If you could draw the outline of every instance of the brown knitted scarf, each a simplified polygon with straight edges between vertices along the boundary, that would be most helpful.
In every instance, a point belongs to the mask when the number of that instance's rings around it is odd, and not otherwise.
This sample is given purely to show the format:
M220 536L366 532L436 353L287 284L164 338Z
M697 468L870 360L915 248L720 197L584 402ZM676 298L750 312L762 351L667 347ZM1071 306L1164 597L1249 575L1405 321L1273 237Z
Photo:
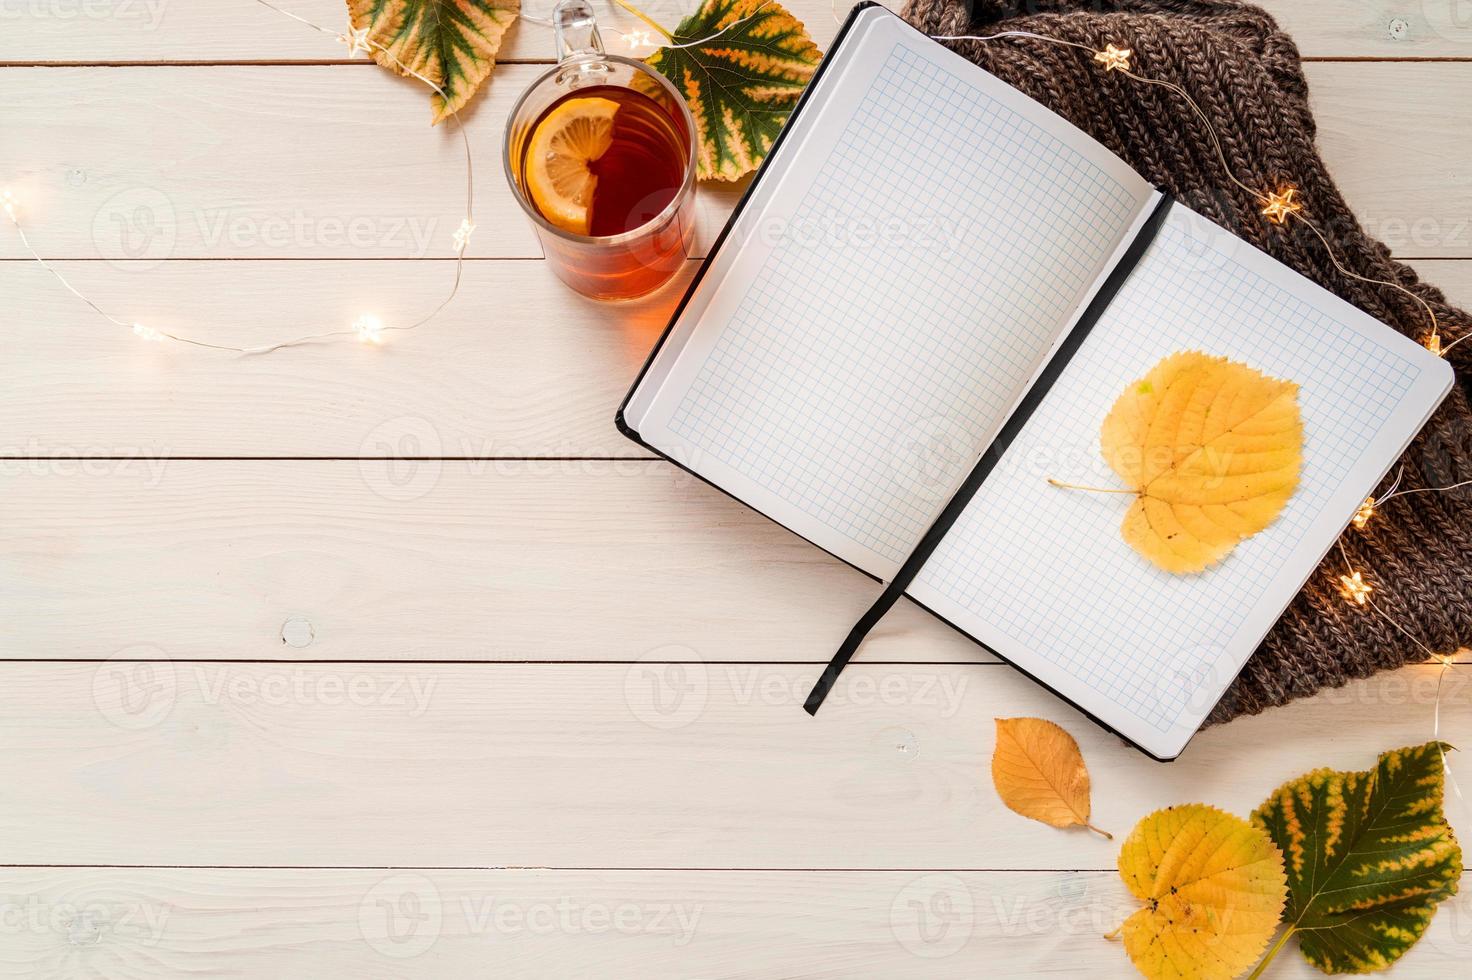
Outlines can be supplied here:
M1472 321L1362 230L1316 152L1307 88L1295 44L1258 8L1226 0L908 0L905 19L928 34L963 35L1021 29L1102 49L1108 41L1132 49L1137 72L1184 86L1211 119L1235 173L1250 186L1274 188L1287 181L1298 187L1306 212L1335 244L1344 266L1362 275L1401 282L1434 306L1446 345L1466 334ZM1459 492L1411 494L1388 502L1363 530L1349 529L1342 539L1350 561L1374 587L1375 608L1351 605L1338 592L1345 561L1336 548L1297 595L1209 718L1218 723L1428 657L1390 618L1435 652L1450 653L1472 640L1472 523L1462 510L1472 503L1472 487ZM1294 221L1279 227L1263 219L1258 202L1227 179L1203 127L1179 95L1100 71L1085 52L1036 40L948 42L959 52L1087 131L1158 187L1406 335L1423 340L1429 327L1424 308L1396 290L1357 282L1338 273L1313 233ZM1469 405L1470 342L1449 352L1459 383L1403 459L1403 487L1437 487L1472 478L1472 409Z

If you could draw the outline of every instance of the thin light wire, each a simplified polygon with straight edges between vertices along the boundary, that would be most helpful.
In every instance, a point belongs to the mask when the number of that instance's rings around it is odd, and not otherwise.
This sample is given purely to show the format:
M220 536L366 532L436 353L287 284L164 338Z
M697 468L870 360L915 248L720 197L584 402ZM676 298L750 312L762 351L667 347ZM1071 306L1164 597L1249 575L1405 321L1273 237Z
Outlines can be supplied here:
M1404 466L1402 465L1397 468L1396 476L1387 492L1377 499L1373 499L1373 506L1378 507L1395 495L1404 478Z
M1388 490L1378 498L1372 498L1372 506L1377 508L1395 497L1419 493L1434 492L1448 492L1472 485L1472 480L1466 480L1445 486L1433 487L1399 489L1404 477L1404 464L1397 468L1396 476Z
M1393 498L1411 494L1433 492L1449 492L1465 487L1472 486L1472 480L1466 480L1444 486L1400 489L1404 476L1404 465L1400 465L1397 469L1395 478L1387 491L1379 496L1369 498L1371 513Z
M958 41L963 40L990 41L1012 37L1034 39L1057 45L1070 47L1085 51L1091 54L1096 53L1094 49L1083 44L1032 32L1017 30L1010 30L988 35L929 35L935 41Z
M650 46L656 50L665 49L673 50L699 47L719 38L727 32L753 19L774 0L762 0L762 2L748 14L722 27L708 36L692 41L683 43L659 43L649 42ZM673 42L673 36L644 12L625 0L611 0L614 4L660 32ZM638 35L633 33L615 30L627 43ZM553 26L549 19L545 26ZM537 23L544 23L538 19Z
M657 48L666 49L681 49L701 46L719 38L728 31L755 18L762 10L770 4L773 0L763 0L751 13L733 22L704 38L689 42L678 44L664 44L656 45Z
M1445 486L1426 488L1411 488L1403 490L1397 490L1386 495L1379 503L1394 497L1418 493L1451 491L1472 485L1472 479Z
M1320 230L1315 223L1298 211L1290 211L1289 215L1310 229L1322 244L1326 253L1335 267L1342 275L1368 284L1388 286L1401 292L1422 306L1426 312L1431 326L1429 337L1440 338L1439 322L1434 310L1426 300L1411 290L1396 282L1363 276L1348 269L1341 263L1325 235ZM1442 357L1463 340L1465 336L1439 350Z

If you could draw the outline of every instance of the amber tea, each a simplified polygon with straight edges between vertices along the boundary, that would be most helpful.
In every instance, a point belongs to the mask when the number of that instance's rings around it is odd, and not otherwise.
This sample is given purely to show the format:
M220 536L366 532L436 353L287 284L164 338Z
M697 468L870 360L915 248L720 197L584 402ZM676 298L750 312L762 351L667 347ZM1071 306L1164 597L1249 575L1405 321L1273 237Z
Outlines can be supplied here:
M626 85L589 85L570 90L548 105L525 131L515 169L515 182L538 216L566 235L600 241L596 250L542 235L549 259L561 262L558 273L578 290L604 299L642 295L665 281L684 258L688 218L672 205L688 191L687 176L691 153L690 137L682 111ZM662 226L649 228L650 234L632 234L661 219Z
M682 124L652 98L623 86L594 86L569 93L550 106L532 127L521 165L521 182L543 217L564 230L603 238L631 231L656 217L673 201L683 185L689 148Z

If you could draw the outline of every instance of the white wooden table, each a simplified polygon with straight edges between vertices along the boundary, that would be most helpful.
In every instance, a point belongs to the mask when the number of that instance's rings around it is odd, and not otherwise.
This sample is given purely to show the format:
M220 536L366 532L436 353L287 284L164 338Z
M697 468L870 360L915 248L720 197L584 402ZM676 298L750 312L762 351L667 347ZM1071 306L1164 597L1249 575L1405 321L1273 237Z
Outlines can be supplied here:
M548 30L527 23L511 32L503 65L468 115L479 176L478 223L462 296L441 319L380 349L340 343L246 359L140 340L97 319L23 256L11 229L0 226L0 657L0 970L19 976L897 976L1128 975L1123 950L1100 938L1131 910L1108 842L1027 822L1002 808L988 781L993 717L1037 714L1076 734L1094 775L1096 823L1121 835L1154 807L1199 799L1245 814L1279 782L1313 766L1366 767L1380 750L1429 738L1434 667L1409 669L1200 735L1174 765L1154 764L912 607L889 615L816 721L798 708L820 663L876 591L868 580L620 438L610 416L679 291L616 310L579 299L554 282L500 177L499 138L506 110L550 52ZM364 308L394 319L436 302L451 270L449 239L463 212L456 142L429 123L425 95L249 0L0 0L0 182L21 198L36 246L111 310L235 345L348 322ZM1325 155L1367 225L1464 305L1472 300L1472 9L1467 0L1365 0L1311 5L1272 0L1306 55ZM1446 907L1394 976L1449 977L1472 959L1472 905ZM1472 747L1472 683L1456 672L1446 693L1444 735ZM702 192L703 241L715 234L736 193ZM823 45L835 30L824 0L791 3ZM289 8L336 26L342 0L291 0ZM1312 975L1293 953L1271 975Z

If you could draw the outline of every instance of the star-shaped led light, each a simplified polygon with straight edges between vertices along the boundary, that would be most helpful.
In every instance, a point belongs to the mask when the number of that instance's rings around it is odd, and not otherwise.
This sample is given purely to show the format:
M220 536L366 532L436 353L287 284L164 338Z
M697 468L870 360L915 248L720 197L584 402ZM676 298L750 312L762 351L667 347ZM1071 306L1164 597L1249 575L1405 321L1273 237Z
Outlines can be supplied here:
M1366 605L1374 588L1364 581L1360 572L1356 571L1349 575L1340 575L1340 593L1342 597L1359 605Z
M646 47L652 49L657 47L650 33L644 30L627 32L622 35L631 53L638 53Z
M1286 221L1289 214L1297 213L1302 210L1302 203L1296 200L1297 189L1291 186L1280 191L1266 195L1266 203L1261 213L1275 224L1282 224Z
M1131 67L1130 60L1132 56L1132 49L1118 47L1112 43L1108 43L1103 51L1095 51L1094 60L1102 64L1106 72L1117 70L1129 71Z
M463 252L467 245L470 238L476 227L475 223L467 216L454 233L453 238L454 247L457 254Z
M0 208L13 222L16 218L16 209L17 203L9 189L0 193Z
M338 36L338 40L349 47L349 57L355 57L361 54L371 54L373 47L373 43L369 38L369 28L358 29L349 24L347 32Z
M1376 512L1375 501L1373 497L1367 497L1356 512L1352 520L1353 526L1357 529L1361 529L1365 527Z
M382 321L377 317L370 314L362 314L353 322L352 327L358 339L365 343L380 344L384 341L383 333L384 327Z
M132 326L132 332L141 339L152 342L160 342L165 339L164 335L155 329L140 323L134 323Z
M1439 332L1433 331L1427 338L1425 345L1430 352L1437 356L1441 356L1442 352L1442 347L1441 338Z

